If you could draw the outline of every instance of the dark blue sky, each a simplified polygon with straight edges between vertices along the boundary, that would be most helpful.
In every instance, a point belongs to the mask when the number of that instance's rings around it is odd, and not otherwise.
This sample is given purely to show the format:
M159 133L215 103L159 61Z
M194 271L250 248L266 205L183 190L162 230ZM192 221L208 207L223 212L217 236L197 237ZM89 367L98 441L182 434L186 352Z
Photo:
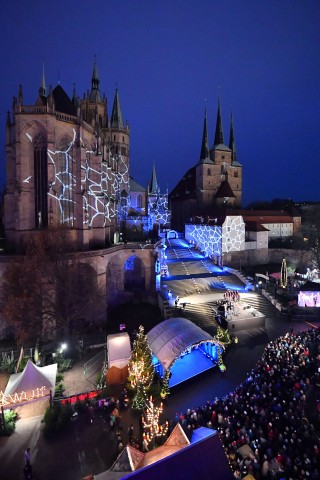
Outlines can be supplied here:
M229 138L230 113L233 109L238 160L243 164L244 207L251 201L278 198L291 198L297 201L320 200L320 0L267 0L218 0L121 0L55 0L51 2L44 0L12 0L2 4L0 38L2 82L0 91L1 127L1 180L4 176L5 117L12 106L12 96L18 94L18 85L23 83L24 103L34 104L38 93L43 59L45 63L46 84L56 86L59 81L71 97L74 81L80 97L90 87L94 58L96 54L101 89L108 97L110 114L116 83L118 85L123 117L128 120L131 128L131 174L144 187L150 179L154 161L161 190L172 189L184 173L199 160L205 102L208 114L209 144L213 144L218 95L221 99L225 144Z

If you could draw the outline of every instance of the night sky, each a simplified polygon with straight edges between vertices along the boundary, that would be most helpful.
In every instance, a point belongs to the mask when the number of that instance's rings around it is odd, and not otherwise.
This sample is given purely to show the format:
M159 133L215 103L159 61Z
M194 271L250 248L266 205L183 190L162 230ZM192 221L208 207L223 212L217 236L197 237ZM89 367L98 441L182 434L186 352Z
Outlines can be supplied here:
M123 117L129 122L131 130L131 173L137 182L147 187L155 161L160 191L171 190L189 168L196 164L200 155L204 109L207 108L209 144L213 145L218 96L221 100L225 144L229 139L230 114L233 110L238 159L243 166L243 207L252 201L290 198L296 201L311 200L320 201L320 0L217 1L213 0L92 0L16 1L2 2L0 38L2 80L0 92L1 124L1 184L4 183L4 154L6 112L12 108L12 97L18 95L18 86L22 84L25 104L33 104L37 97L44 60L47 92L51 83L55 87L59 82L71 97L74 83L79 97L91 87L91 78L95 54L100 78L100 91L107 94L110 115L115 89L118 84Z

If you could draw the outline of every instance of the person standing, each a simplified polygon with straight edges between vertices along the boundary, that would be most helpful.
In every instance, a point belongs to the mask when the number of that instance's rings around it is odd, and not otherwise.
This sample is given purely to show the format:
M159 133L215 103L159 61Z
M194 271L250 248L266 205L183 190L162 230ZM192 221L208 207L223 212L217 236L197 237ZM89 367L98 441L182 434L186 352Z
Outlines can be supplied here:
M134 428L132 423L128 429L128 431L129 443L131 444L133 440L134 434Z
M25 452L25 457L26 465L30 465L31 463L31 449L29 448L27 448Z

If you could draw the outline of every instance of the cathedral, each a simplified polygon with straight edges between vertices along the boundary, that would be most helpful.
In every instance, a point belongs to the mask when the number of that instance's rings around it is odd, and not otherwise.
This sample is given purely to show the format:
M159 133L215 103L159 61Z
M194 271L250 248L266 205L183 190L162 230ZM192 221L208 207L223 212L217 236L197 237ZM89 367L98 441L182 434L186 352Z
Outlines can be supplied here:
M108 116L108 102L106 96L100 92L100 82L97 66L95 62L91 80L91 88L81 99L74 90L71 99L60 84L47 92L44 69L42 75L39 91L34 105L24 105L22 85L17 96L13 98L12 118L8 112L6 124L6 190L4 200L4 225L7 251L23 252L29 240L43 229L63 225L68 227L73 242L79 251L103 248L127 240L146 240L151 230L158 230L170 221L167 193L161 196L154 167L149 188L141 187L130 175L130 127L123 119L118 90L116 88L111 114Z
M172 216L172 228L183 232L185 224L190 222L193 217L198 216L202 217L215 216L227 208L241 208L242 198L242 166L237 159L233 119L231 115L229 146L225 145L222 122L221 107L219 100L213 147L209 148L206 111L205 113L201 149L198 162L187 171L169 195L169 200Z

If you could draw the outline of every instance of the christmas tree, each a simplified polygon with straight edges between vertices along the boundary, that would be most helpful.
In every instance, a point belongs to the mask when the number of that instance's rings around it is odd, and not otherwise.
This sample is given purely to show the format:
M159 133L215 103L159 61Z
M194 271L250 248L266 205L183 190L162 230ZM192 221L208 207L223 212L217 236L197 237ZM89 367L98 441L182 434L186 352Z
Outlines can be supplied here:
M150 387L154 376L154 367L152 361L152 356L147 337L144 333L144 327L140 325L139 331L133 345L133 348L128 368L129 370L129 379L132 388L136 391L132 405L136 409L142 409L145 407L147 396L147 391Z
M165 399L170 393L169 383L170 371L171 370L167 370L163 378L163 382L162 387L160 394L161 398Z

